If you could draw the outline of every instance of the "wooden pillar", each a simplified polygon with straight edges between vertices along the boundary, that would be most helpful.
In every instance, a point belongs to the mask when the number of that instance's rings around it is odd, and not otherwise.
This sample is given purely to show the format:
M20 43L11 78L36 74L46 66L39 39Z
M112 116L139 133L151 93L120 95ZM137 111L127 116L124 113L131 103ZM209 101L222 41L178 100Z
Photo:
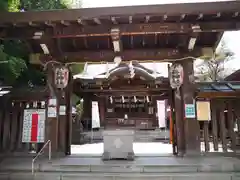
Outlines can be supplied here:
M25 103L20 103L19 111L18 126L18 133L17 146L17 150L19 151L23 150L22 136L23 128L23 119L24 113Z
M17 135L18 119L19 108L20 109L19 103L14 103L12 108L13 108L12 112L11 125L11 139L10 144L11 142L10 149L11 151L15 150L16 146L17 139Z
M227 106L227 111L228 109L227 114L228 130L230 138L231 138L231 147L234 152L236 149L236 135L234 131L234 122L233 107L233 103L232 101L228 101Z
M53 154L70 154L71 145L71 141L72 113L72 106L71 99L73 82L72 76L70 71L69 74L69 81L67 87L63 90L56 89L54 83L54 71L55 67L51 66L51 63L48 68L48 85L50 92L49 99L56 99L57 102L56 107L57 112L56 117L46 117L46 136L45 140L51 140L52 150ZM59 107L62 106L66 106L66 111L65 115L63 114L59 115ZM47 109L49 106L49 104L47 104Z
M83 108L84 112L83 113L83 119L86 123L87 122L91 120L91 101L92 101L91 97L89 93L85 93L84 95Z
M239 133L240 131L240 119L239 104L238 99L237 99L233 101L234 112L234 116L235 122L237 126L236 139L236 147L238 150L240 143Z
M159 126L158 120L157 109L157 99L158 99L156 96L152 96L153 111L152 120L153 124L152 122L152 127L154 128L158 128Z
M73 78L71 72L69 72L69 82L65 92L66 100L66 129L65 133L66 139L66 148L65 153L66 155L70 155L71 153L71 147L72 141L71 143L72 137L72 104L71 97L73 89Z
M182 64L184 72L184 79L182 87L183 104L184 116L185 117L185 105L190 104L196 105L195 104L195 92L194 77L193 60L191 59L187 59L189 60L182 61ZM196 117L194 118L184 118L185 139L186 147L186 154L200 154L200 130L198 120L197 122Z
M66 152L66 137L65 133L62 133L67 131L66 126L66 120L67 122L66 113L66 96L64 92L64 96L63 96L59 99L59 103L57 104L59 104L58 108L59 108L58 112L59 128L59 151L64 152ZM64 110L65 107L65 112Z
M49 99L56 99L57 101L57 96L56 92L57 92L54 85L54 69L55 67L53 65L49 64L49 66L47 70L47 80L49 91L50 91L49 98L47 101L47 106L46 104L47 111L45 127L45 142L49 140L51 141L51 145L52 153L55 154L58 152L58 136L59 132L58 123L59 120L56 114L56 117L50 117L48 116L49 106Z
M175 104L174 99L174 92L171 88L171 90L169 90L170 98L169 97L170 102L169 100L171 110L170 115L171 126L170 127L170 132L172 136L171 140L172 142L173 154L176 155L177 155L177 138L176 123L175 107L174 102Z
M204 123L204 138L205 152L209 152L210 148L209 143L209 122L207 121L202 122Z
M58 151L58 124L57 120L58 122L57 116L56 118L50 117L52 118L48 117L46 123L47 123L46 126L46 132L45 141L50 140L51 142L51 144L52 152L55 153Z
M3 137L3 133L4 119L4 112L3 107L1 107L0 116L0 153L2 151L2 147Z
M100 97L99 100L99 104L100 118L100 127L104 127L105 121L105 111L106 113L105 99L104 97Z
M214 151L218 151L218 127L217 123L218 125L217 120L217 105L216 101L212 100L211 103L211 117L212 129L213 143Z
M221 101L219 101L219 112L218 110L219 115L220 129L220 135L222 143L223 152L227 152L227 141L226 136L227 136L225 120L224 112L225 110L225 102Z
M176 124L175 128L176 134L177 150L177 154L180 156L184 155L185 151L185 141L184 126L183 115L182 98L181 87L179 90L175 90L174 93L174 104L175 106L174 111Z
M7 106L4 107L6 108L5 111L4 117L3 132L3 136L2 147L3 151L6 151L4 152L8 151L10 146L9 147L10 143L9 144L10 140L10 129L11 121L10 123L11 117L11 112L10 105L8 102Z

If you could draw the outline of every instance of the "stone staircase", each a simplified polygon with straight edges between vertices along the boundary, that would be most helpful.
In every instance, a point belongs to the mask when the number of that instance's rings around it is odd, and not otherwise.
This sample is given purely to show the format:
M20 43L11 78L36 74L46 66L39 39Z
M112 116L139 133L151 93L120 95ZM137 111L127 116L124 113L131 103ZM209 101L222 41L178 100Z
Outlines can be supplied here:
M169 131L167 130L168 131L157 129L155 130L136 130L135 133L135 137L134 142L158 142L160 141L164 142L164 141L168 142L169 140ZM84 134L81 140L81 142L82 144L92 142L94 143L103 141L102 132L104 130L98 130L100 131L86 132L82 133Z
M151 178L151 180L240 180L240 162L237 158L225 157L192 157L187 158L165 157L143 158L136 158L135 161L108 161L104 162L99 158L85 158L73 157L69 157L53 159L50 163L44 159L40 159L35 165L35 172L33 176L31 173L31 158L8 158L1 162L0 167L0 179L3 180L86 180L84 179L93 180L147 180Z
M168 141L169 139L169 131L162 131L158 129L154 130L151 130L135 131L135 140L133 141L138 142L147 142L164 141Z

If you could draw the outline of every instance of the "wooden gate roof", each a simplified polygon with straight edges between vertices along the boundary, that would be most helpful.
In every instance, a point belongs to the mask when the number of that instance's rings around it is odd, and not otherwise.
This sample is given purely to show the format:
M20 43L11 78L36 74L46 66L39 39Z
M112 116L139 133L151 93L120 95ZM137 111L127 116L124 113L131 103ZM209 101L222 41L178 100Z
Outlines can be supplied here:
M227 2L195 3L181 4L154 5L101 8L94 8L62 10L31 12L5 13L0 13L0 39L20 39L27 43L29 48L29 53L40 53L39 59L43 61L51 59L67 62L104 61L112 61L116 55L114 51L112 29L119 29L120 52L116 53L124 60L164 60L177 59L189 56L197 57L209 51L208 50L216 47L224 31L236 30L240 29L240 13L240 1L229 1ZM189 49L189 43L193 37L196 40L194 48ZM49 49L47 53L43 51L43 45Z

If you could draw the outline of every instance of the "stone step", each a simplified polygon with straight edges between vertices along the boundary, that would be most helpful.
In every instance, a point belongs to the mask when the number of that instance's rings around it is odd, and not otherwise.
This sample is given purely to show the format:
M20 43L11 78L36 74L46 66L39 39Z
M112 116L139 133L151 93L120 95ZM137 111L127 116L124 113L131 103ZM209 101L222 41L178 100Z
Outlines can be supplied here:
M182 158L170 157L136 158L135 161L103 161L99 158L89 158L67 157L53 159L50 162L46 159L39 159L34 166L34 177L31 173L32 167L31 158L9 158L1 162L0 171L0 180L76 180L81 180L85 179L96 180L103 180L107 179L116 180L150 180L148 179L159 180L240 180L240 162L238 158L228 157L191 157Z
M219 172L223 173L230 172L240 172L240 167L228 164L224 165L220 164L221 165L198 165L190 164L188 165L80 165L54 165L53 164L51 168L45 168L43 167L38 170L43 171L51 171L50 169L61 172L83 172L104 173L191 173L204 172L202 173L211 172Z
M106 174L100 173L36 173L33 175L30 173L17 173L11 172L13 173L1 173L0 175L0 179L3 180L87 180L141 180L150 180L148 179L155 180L239 180L240 178L240 174L236 173L182 173L177 173L171 174L167 173L163 174L146 174L134 173L130 174L118 173L110 173Z
M83 165L75 164L54 164L50 162L48 163L36 163L34 167L34 172L41 172L52 173L56 172L63 173L128 173L126 174L133 173L149 174L156 173L211 173L223 173L240 172L240 164L228 164L230 163L222 164L217 164L213 165L209 164L194 164L172 165L146 165L124 164L111 164L97 165L91 164L93 165L81 164ZM17 164L1 166L1 172L31 172L32 168L31 163L26 163L23 165L19 165Z
M168 140L169 138L169 131L164 131L156 130L154 131L135 131L135 136L134 141L137 142L147 142L145 141L152 142L158 140ZM96 142L101 141L103 140L102 133L101 131L96 131L92 132L85 132L83 137L82 138L81 142L91 142L89 141Z

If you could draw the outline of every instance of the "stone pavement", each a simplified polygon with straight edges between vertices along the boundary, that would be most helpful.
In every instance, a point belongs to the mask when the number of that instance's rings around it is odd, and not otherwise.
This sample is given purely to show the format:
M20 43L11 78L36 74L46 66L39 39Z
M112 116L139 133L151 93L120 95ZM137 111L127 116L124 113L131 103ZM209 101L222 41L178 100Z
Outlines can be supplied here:
M50 162L46 159L39 159L35 165L35 175L31 176L31 158L24 157L12 158L7 158L0 163L0 179L3 180L29 180L27 179L50 180L74 180L89 179L93 180L98 179L126 179L136 180L142 179L175 180L198 180L202 179L207 180L240 180L240 161L238 158L230 157L186 157L182 158L172 157L139 157L134 160L136 161L108 161L104 162L99 158L85 158L74 156L70 156L62 158L54 159Z

